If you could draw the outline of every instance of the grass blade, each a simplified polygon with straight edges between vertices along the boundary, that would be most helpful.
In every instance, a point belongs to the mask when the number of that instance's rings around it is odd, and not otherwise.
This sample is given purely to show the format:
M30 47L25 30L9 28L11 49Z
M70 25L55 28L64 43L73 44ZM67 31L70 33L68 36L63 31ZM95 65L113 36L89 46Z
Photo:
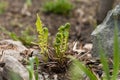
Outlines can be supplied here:
M119 47L118 34L118 30L117 26L118 28L117 24L117 20L115 18L115 23L114 36L114 45L113 43L114 47L113 51L114 49L113 56L113 72L112 79L110 80L116 80L118 75L119 69L119 65L120 57L119 59L120 56L119 51Z
M73 61L74 66L78 67L79 68L78 71L79 69L83 71L82 72L86 74L90 79L91 80L98 80L95 74L88 68L79 61L78 60L73 58L73 57L70 56L70 57ZM75 75L74 77L76 77Z
M99 50L100 54L100 59L103 66L103 71L104 69L105 75L107 77L104 77L108 80L110 80L109 67L107 60L108 59L105 55L105 53L101 46L100 47L100 52Z

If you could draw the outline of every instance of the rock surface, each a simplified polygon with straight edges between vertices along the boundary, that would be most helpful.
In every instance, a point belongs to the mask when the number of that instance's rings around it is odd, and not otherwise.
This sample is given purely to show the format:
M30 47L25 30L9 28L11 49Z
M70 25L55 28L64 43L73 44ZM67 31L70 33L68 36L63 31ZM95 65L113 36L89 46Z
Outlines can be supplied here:
M29 80L29 74L26 68L15 58L11 56L6 56L5 55L3 63L4 61L5 65L3 68L3 72L2 73L3 77L7 79L8 80L17 80L15 79L20 80Z
M0 42L0 54L1 56L4 52L4 55L8 55L12 56L18 60L21 61L23 58L20 54L27 50L29 50L24 46L23 46L21 42L17 41L9 40L3 40L1 41Z
M113 47L114 35L115 21L116 19L117 22L118 30L119 42L120 40L120 5L117 5L114 9L108 12L107 16L103 22L102 24L98 25L96 29L93 31L91 35L92 35L93 41L93 53L92 51L93 56L99 56L99 51L100 49L98 45L101 45L107 55L107 56L112 57L113 53L112 55L113 51ZM100 42L100 43L97 42L101 41Z
M29 80L29 74L27 70L19 61L25 60L23 59L30 54L28 53L31 53L31 50L27 49L23 44L22 46L22 43L18 41L8 40L3 40L1 41L0 42L0 64L1 62L0 69L0 73L3 73L1 74L3 75L0 74L0 77L1 75L0 80L2 79L3 76L6 80ZM3 63L6 65L1 64Z

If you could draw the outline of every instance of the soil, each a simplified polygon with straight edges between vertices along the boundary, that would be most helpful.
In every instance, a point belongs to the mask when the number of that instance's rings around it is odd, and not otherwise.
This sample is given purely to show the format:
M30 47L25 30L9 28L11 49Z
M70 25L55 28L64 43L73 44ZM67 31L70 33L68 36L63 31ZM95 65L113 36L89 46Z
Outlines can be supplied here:
M5 0L8 4L8 6L6 10L3 14L0 15L0 26L4 27L8 30L12 32L13 31L17 33L19 35L21 31L30 26L32 26L33 27L35 32L36 32L35 28L36 14L37 13L39 14L41 18L44 25L48 27L49 31L51 36L55 36L55 32L56 33L59 26L62 25L63 25L68 22L71 24L70 39L70 40L74 41L77 40L85 42L91 42L90 35L94 28L95 18L95 14L97 7L97 1L95 0L90 0L92 1L86 0L72 0L70 1L74 4L74 8L73 11L71 11L70 15L59 15L53 14L51 13L47 14L42 11L42 6L44 5L45 1L46 0L33 0L32 6L31 6L23 12L22 11L24 8L25 0ZM27 15L28 12L31 15ZM91 4L94 3L94 5Z
M25 6L25 0L0 0L0 2L4 1L8 3L8 5L4 13L2 14L0 14L0 27L4 28L11 32L15 32L18 35L20 35L21 31L25 30L28 26L29 27L33 29L32 35L37 35L36 28L35 29L36 14L38 13L41 18L42 22L43 22L44 26L48 27L50 33L50 37L54 37L60 25L63 25L68 22L69 23L71 24L71 28L70 33L69 42L73 42L76 41L84 43L91 43L91 37L90 35L91 33L94 29L96 25L96 12L98 8L98 0L70 0L74 5L74 9L71 11L69 15L59 15L51 13L44 13L42 10L42 6L44 5L45 1L46 0L32 0L32 5L26 9ZM5 39L9 39L10 37L8 35L7 36L3 30L0 30L0 40ZM65 73L62 73L62 76L60 73L60 79L58 80L67 80L67 78L63 78ZM70 46L73 46L73 44L70 44Z

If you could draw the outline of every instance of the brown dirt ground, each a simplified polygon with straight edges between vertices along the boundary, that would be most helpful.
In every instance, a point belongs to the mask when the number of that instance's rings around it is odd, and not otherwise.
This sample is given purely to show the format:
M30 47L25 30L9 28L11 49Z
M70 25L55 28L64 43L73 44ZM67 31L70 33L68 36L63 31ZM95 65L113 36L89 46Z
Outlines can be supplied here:
M3 27L12 32L13 31L17 33L19 35L20 31L24 30L25 28L30 27L34 28L35 33L36 31L35 29L36 13L40 13L39 14L43 22L43 24L49 28L50 35L55 36L55 32L56 33L59 26L62 25L63 25L68 22L71 24L70 39L71 41L77 40L85 42L91 42L90 35L94 28L95 28L96 24L96 12L98 8L99 1L97 0L69 0L74 4L74 8L71 12L70 15L65 16L63 15L50 14L46 14L42 12L42 6L44 5L45 1L46 0L31 0L33 1L32 6L25 10L23 14L22 11L22 9L24 9L25 0L0 0L0 2L4 1L8 3L8 5L4 13L2 14L0 14L0 26ZM0 39L3 39L7 37L2 35ZM31 15L26 15L27 12L31 13L29 14ZM118 1L119 3L119 0L117 0L116 3L116 5Z
M4 1L8 2L8 6L5 12L5 13L0 15L0 26L4 27L8 30L12 32L13 31L17 33L19 36L20 31L24 30L26 27L33 26L31 27L35 28L36 14L36 13L40 13L39 14L45 26L47 26L49 29L50 35L54 36L57 31L57 28L61 25L63 25L68 22L71 24L70 39L70 40L75 41L73 40L78 40L86 42L91 42L90 35L94 28L95 18L95 14L97 7L97 1L95 0L90 0L92 1L86 0L71 0L75 7L74 7L73 11L71 11L70 15L65 16L63 15L50 14L46 14L42 12L42 5L44 5L45 0L33 0L32 6L27 9L28 10L25 13L22 13L22 10L24 7L25 0L6 0ZM31 15L30 16L26 15L26 13L28 11ZM94 3L94 5L91 4Z

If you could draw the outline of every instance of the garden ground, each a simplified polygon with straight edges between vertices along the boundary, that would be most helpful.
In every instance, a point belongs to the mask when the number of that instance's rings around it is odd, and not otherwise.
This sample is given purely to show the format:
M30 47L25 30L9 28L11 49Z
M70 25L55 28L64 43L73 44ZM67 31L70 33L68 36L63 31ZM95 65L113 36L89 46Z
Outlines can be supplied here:
M50 37L54 37L56 33L59 26L62 25L63 25L68 22L71 24L71 28L70 33L69 42L71 42L77 41L85 44L87 43L91 43L91 39L90 35L91 33L94 29L96 25L96 13L98 6L98 0L71 0L71 1L74 5L74 9L71 11L69 15L60 15L49 13L45 13L42 11L42 7L44 4L45 0L31 0L33 1L31 6L27 8L26 8L25 4L25 0L0 0L0 2L4 1L8 3L5 12L2 14L0 14L0 27L5 29L11 32L15 32L16 34L20 36L21 31L25 30L28 27L32 29L31 35L35 35L37 34L35 25L36 17L37 12L41 18L42 22L43 22L44 26L48 27L50 33L49 35ZM0 29L0 40L7 39L11 38L4 32L4 31ZM60 74L59 80L67 80L67 78L64 78L64 72L63 75ZM73 46L72 42L71 44L69 44L69 46Z

